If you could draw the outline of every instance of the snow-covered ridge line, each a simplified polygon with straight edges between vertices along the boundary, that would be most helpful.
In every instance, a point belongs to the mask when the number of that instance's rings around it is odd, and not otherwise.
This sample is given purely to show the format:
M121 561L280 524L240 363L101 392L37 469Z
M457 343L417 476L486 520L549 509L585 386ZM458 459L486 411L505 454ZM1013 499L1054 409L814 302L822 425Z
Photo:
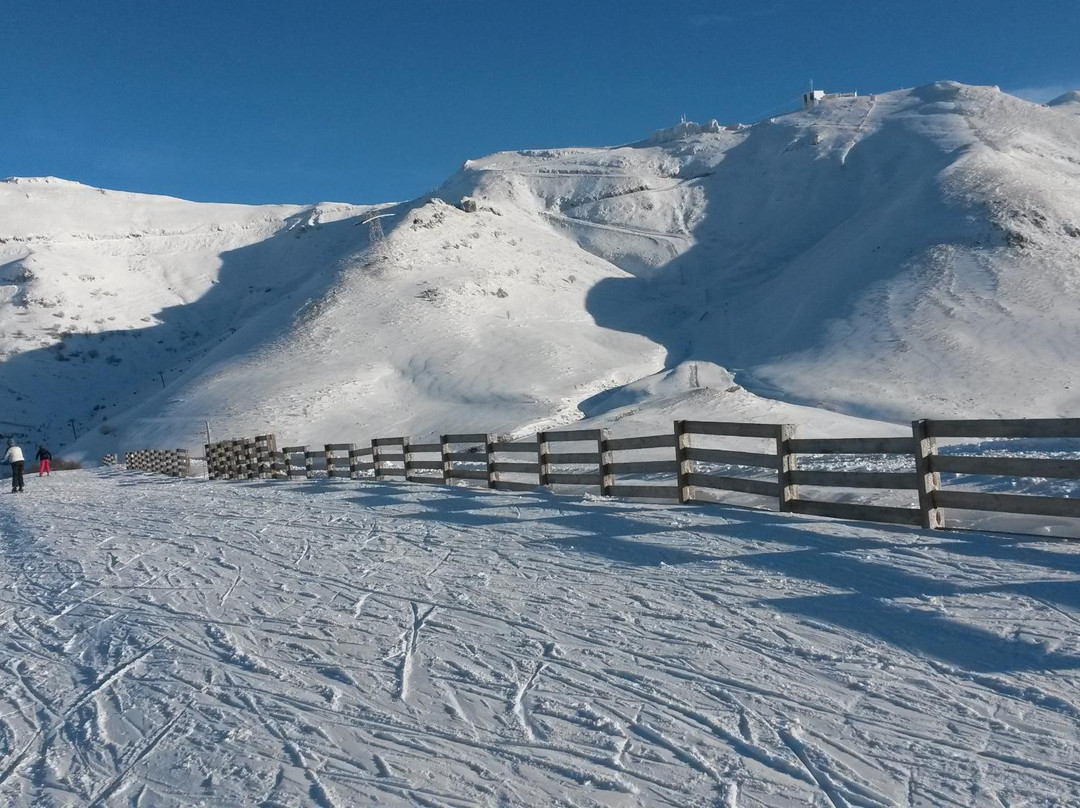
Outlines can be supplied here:
M25 177L14 176L0 179L0 183L16 185L44 185L44 184L70 187L89 188L95 190L105 190L92 186L86 185L77 181L50 176L32 177Z

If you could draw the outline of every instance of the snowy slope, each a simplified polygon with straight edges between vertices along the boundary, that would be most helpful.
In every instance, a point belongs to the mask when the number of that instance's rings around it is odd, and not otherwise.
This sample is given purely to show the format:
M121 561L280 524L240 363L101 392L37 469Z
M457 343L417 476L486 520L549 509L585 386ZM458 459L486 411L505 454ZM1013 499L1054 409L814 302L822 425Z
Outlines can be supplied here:
M1063 806L1080 804L1080 639L1080 557L1075 546L1043 540L872 527L725 508L682 508L373 483L216 483L94 471L30 479L30 494L0 510L0 693L0 803L13 808L44 805L587 806Z
M367 243L366 235L345 220L369 209L347 205L255 206L199 204L174 199L107 191L51 178L10 180L0 183L0 388L5 400L0 431L56 442L71 436L69 418L80 431L104 426L163 383L175 383L195 362L224 341L235 351L235 333L254 318L280 306L283 323L310 297L320 295L333 280L337 259Z
M299 315L287 336L241 356L233 354L207 368L184 392L185 400L166 404L170 417L197 419L200 412L234 413L235 429L274 428L280 434L315 443L338 436L352 440L390 433L424 434L449 429L507 431L541 420L574 420L576 402L612 385L627 382L662 366L662 351L644 337L599 329L584 306L588 289L618 270L580 251L548 229L520 216L502 216L486 211L468 214L436 200L400 214L403 220L375 254L362 254L342 272L336 285ZM143 409L149 416L160 404L156 400ZM256 401L245 399L254 390Z
M275 431L286 442L364 441L377 434L481 430L515 434L584 417L656 424L669 415L766 420L784 417L823 434L894 433L898 427L851 420L850 414L902 424L914 416L1076 415L1080 312L1075 266L1080 265L1080 127L1070 96L1044 107L986 88L943 83L870 97L842 98L750 126L681 125L638 143L604 149L563 149L504 153L469 162L429 197L385 209L386 241L369 250L364 208L210 206L100 191L51 180L0 184L0 351L0 392L16 399L2 417L24 425L28 438L63 439L69 418L85 433L77 448L90 454L145 445L198 446L205 418L219 436Z
M992 89L943 83L909 91L832 100L813 110L772 119L752 127L606 150L570 150L502 155L470 163L451 190L475 184L481 197L525 199L584 246L636 275L603 283L590 294L589 306L601 325L648 335L668 349L667 366L695 358L742 371L735 377L757 391L904 421L914 415L1051 415L1075 413L1078 333L1076 272L1080 250L1080 125L1072 118ZM627 288L652 302L655 314L646 321L619 303Z
M1080 91L1074 90L1062 94L1048 102L1047 106L1055 109L1059 111L1075 115L1080 114Z

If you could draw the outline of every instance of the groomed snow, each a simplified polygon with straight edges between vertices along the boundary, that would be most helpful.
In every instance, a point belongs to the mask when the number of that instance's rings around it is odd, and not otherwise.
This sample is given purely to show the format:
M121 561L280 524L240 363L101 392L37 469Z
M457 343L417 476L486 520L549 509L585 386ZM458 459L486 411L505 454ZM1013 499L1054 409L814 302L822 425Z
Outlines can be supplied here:
M6 496L0 514L0 803L7 805L292 805L861 806L1073 805L1080 803L1080 549L1074 544L1029 538L878 528L735 509L646 506L600 500L339 481L233 483L167 479L109 470L30 477L26 496Z

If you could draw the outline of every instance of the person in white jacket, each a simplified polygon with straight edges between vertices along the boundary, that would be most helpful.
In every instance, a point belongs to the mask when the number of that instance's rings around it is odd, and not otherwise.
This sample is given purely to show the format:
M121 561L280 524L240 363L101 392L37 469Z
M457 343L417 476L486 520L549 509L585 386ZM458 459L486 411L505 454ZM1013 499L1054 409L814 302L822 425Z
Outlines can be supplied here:
M7 442L8 448L1 462L5 464L10 464L12 468L12 493L23 492L24 484L23 474L25 462L25 458L22 449L14 444L14 440L9 438Z

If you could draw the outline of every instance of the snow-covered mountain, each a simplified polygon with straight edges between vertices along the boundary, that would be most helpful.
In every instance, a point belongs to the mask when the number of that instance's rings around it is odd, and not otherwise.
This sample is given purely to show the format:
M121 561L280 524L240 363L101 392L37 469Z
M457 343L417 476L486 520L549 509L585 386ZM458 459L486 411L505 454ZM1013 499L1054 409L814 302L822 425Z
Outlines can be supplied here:
M1080 90L1073 90L1062 94L1048 102L1046 106L1076 115L1080 114Z
M207 419L217 436L273 431L290 442L361 441L377 435L477 429L515 434L583 418L645 431L679 416L791 421L819 434L883 432L915 416L1077 415L1080 331L1080 107L1074 93L1042 107L986 87L942 83L875 96L830 98L815 108L744 126L682 124L641 142L613 148L509 152L470 162L427 198L380 208L386 239L369 244L370 205L264 206L210 205L107 191L51 179L0 182L0 422L0 429L61 442L80 431L76 452L148 445L198 446Z

